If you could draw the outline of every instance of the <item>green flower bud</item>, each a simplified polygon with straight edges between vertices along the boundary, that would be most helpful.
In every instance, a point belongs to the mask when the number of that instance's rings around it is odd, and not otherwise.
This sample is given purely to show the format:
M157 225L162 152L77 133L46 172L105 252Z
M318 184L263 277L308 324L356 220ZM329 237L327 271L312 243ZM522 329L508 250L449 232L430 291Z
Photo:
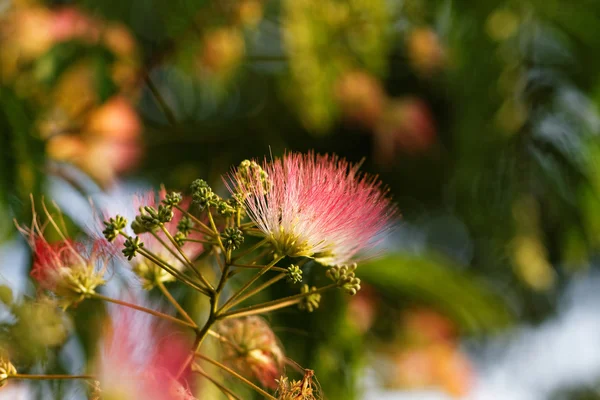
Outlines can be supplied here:
M216 207L219 214L225 216L230 216L234 214L236 210L235 208L231 206L229 202L223 200L219 200Z
M201 179L198 179L193 182L191 186L192 196L192 201L201 211L210 206L215 206L218 198L207 183L207 182Z
M135 238L130 237L126 240L124 244L124 248L122 252L127 258L129 260L136 256L137 252L144 246L143 242L140 241L139 237L136 236Z
M293 264L288 267L287 276L287 281L290 283L296 284L302 282L302 272L301 268Z
M298 305L301 310L305 310L309 312L312 312L318 308L320 303L321 298L321 294L316 293L317 289L316 287L310 287L306 284L304 284L301 289L301 293L304 294L311 293L303 298L299 305Z
M169 206L159 205L158 210L158 220L162 223L166 223L170 222L173 218L174 216L174 212L173 212L171 207Z
M189 235L189 234L194 226L194 222L189 218L185 216L183 216L178 223L177 226L178 231L184 234L185 235Z
M106 228L102 232L104 236L109 242L113 242L119 234L127 225L127 220L123 217L119 215L116 215L115 218L111 218L107 221L103 222Z
M179 204L182 200L182 196L181 193L177 192L171 192L164 197L166 198L162 201L165 206L172 207Z
M244 240L244 236L242 231L235 227L225 228L225 232L221 235L223 243L226 249L230 250L234 250L240 247Z
M360 279L355 276L355 271L358 265L354 263L354 264L347 266L348 265L338 266L333 266L328 269L326 273L327 277L328 277L337 284L350 295L354 295L361 289L360 283L361 283Z
M271 186L271 182L267 173L259 164L254 161L245 160L240 163L237 169L237 174L239 182L245 185L253 185L257 178L261 183L265 192L269 191Z
M174 240L179 247L183 247L184 243L185 245L186 234L185 234L182 232L177 232L174 237Z

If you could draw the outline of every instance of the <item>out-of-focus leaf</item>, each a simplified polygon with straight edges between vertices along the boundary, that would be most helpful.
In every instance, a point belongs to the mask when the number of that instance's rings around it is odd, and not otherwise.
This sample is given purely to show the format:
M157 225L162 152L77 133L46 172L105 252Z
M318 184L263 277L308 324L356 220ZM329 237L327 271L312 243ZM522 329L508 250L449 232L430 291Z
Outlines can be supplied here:
M453 317L467 333L477 333L497 329L508 325L514 319L504 300L472 275L461 272L452 262L439 256L431 257L396 254L360 266L357 272L361 279L379 288L383 293L396 296L400 293L435 305Z
M11 288L5 285L0 285L0 300L3 304L9 305L12 303L13 299L13 292Z

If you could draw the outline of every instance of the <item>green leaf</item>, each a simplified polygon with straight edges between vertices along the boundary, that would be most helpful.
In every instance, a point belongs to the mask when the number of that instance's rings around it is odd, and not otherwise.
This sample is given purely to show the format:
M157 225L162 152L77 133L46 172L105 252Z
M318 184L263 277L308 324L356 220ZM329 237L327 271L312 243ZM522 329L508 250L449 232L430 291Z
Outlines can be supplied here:
M13 298L13 293L11 288L5 285L0 285L0 301L4 304L8 305L12 304Z
M422 256L395 254L384 258L361 265L357 270L357 275L366 282L380 289L383 294L399 297L399 294L432 304L440 309L456 320L467 333L481 333L506 326L512 322L513 317L504 300L472 275L461 271L458 265L440 256Z

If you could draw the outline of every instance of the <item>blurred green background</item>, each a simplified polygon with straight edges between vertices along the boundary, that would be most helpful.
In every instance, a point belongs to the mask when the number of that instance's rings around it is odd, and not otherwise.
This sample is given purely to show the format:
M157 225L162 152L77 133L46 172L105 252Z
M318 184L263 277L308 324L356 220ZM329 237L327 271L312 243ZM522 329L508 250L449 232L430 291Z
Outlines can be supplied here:
M0 0L0 237L5 250L18 244L13 218L26 222L30 217L29 193L38 198L65 184L81 196L94 196L127 185L159 185L185 190L192 180L201 176L223 192L221 175L244 159L277 156L288 150L334 152L354 162L364 160L362 169L381 176L402 213L402 222L386 242L381 257L358 266L364 289L353 299L336 293L323 300L328 305L313 313L281 312L271 320L290 357L304 367L313 368L327 399L350 399L368 397L367 378L399 395L427 389L458 397L473 395L481 376L475 354L484 345L520 326L539 327L556 316L571 282L593 278L600 237L600 149L598 108L600 100L600 1L379 0L134 0L54 1ZM549 392L525 398L595 399L600 365L588 380L563 388L559 382ZM45 364L50 372L65 368L55 339L39 351L52 361ZM71 334L93 342L93 331L89 321L75 323ZM15 338L13 321L3 324L3 335ZM34 365L25 356L22 365ZM14 268L5 263L0 272Z

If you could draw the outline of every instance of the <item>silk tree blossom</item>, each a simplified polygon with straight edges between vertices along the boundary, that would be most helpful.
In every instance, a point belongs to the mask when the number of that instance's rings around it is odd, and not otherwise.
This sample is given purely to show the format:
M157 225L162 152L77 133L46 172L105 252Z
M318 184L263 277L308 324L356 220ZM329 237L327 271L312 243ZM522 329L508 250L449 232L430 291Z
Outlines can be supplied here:
M274 389L278 386L276 381L281 375L283 367L284 355L276 336L263 318L256 316L250 316L221 321L217 327L218 332L221 336L222 343L223 359L235 369L244 374L254 377L265 387Z
M311 257L325 265L340 265L350 263L358 252L371 248L377 243L388 228L395 209L378 179L358 171L359 166L333 155L316 155L311 152L307 154L287 153L282 158L263 163L263 170L255 163L240 166L231 176L233 183L229 190L242 194L248 214L258 227L273 244L280 254L294 257L301 256Z
M187 358L191 345L162 325L157 324L153 317L128 308L116 307L103 336L96 366L96 372L99 383L100 398L115 400L146 399L151 400L195 400L189 389L184 386L189 374L184 374L178 381L174 377ZM139 304L140 299L132 301Z
M144 248L154 254L179 271L183 271L186 267L178 256L178 250L164 231L159 229L154 232L143 232L140 237L144 244ZM130 261L134 272L140 278L145 289L151 289L159 282L168 282L175 281L175 277L150 260L142 257L136 257ZM146 206L156 208L166 196L166 190L161 189L158 194L151 190L143 194L134 197L132 203L135 210L132 214ZM193 241L203 239L202 234L192 230L186 238L189 239L181 249L191 261L203 252L203 247L201 243ZM178 221L182 220L183 215L177 208L173 208L173 217L170 222L164 223L164 228L173 239L178 231ZM180 204L184 209L189 205L190 199L184 198ZM120 237L115 243L120 249L123 245L124 238Z
M31 227L17 227L27 240L33 251L33 263L31 275L38 283L41 288L52 292L59 297L61 305L66 308L81 301L85 298L95 293L96 288L105 283L103 277L112 254L110 245L103 239L93 239L87 243L75 241L68 237L53 219L44 206L48 221L55 229L61 239L57 242L49 243L44 235L46 225L40 225L34 209Z

